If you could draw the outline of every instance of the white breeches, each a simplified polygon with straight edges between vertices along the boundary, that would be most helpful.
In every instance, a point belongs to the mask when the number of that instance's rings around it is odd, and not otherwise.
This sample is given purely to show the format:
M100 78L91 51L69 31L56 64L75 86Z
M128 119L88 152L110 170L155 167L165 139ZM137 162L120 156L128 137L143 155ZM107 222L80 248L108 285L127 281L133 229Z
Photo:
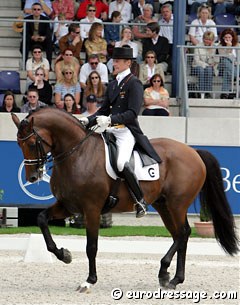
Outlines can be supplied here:
M120 172L123 170L125 163L130 161L131 155L136 141L130 130L126 127L122 128L116 128L112 127L107 129L109 130L108 131L113 133L116 138L116 142L118 150L117 165L117 167Z

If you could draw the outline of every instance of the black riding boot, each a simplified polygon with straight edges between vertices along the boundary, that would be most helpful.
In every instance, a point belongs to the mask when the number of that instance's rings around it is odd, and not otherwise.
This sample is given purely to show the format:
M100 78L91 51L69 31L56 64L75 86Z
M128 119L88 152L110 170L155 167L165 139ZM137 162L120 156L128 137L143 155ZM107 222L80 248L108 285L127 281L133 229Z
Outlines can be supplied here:
M124 166L124 168L122 172L126 181L136 200L136 217L138 218L143 217L146 213L147 208L147 204L144 199L143 196L143 194L136 176L135 175L129 163L127 161Z

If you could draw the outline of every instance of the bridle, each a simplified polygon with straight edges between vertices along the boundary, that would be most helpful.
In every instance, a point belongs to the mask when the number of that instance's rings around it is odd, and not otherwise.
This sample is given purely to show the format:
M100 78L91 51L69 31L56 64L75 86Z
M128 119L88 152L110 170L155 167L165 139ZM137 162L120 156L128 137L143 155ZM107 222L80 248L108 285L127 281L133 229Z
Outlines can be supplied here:
M62 162L66 159L80 147L83 142L87 140L87 138L95 132L96 128L92 128L91 130L88 130L87 135L78 143L69 150L61 153L55 156L51 154L45 152L43 144L48 145L46 146L50 147L50 151L52 150L53 146L47 142L44 138L42 138L34 127L33 126L32 131L29 135L28 135L22 138L21 139L18 135L17 137L18 141L24 142L33 136L36 136L36 140L35 144L36 146L37 158L35 159L24 159L24 165L28 166L32 166L37 165L37 171L43 172L43 168L46 163L52 163L54 160L54 164L57 164ZM50 166L47 170L51 170L53 166Z
M47 145L48 147L52 148L52 147L46 140L42 138L34 127L33 126L32 132L28 135L26 137L20 138L21 137L17 136L18 141L24 142L33 136L36 136L36 140L35 144L36 146L37 158L35 159L24 159L24 165L29 166L37 165L37 169L41 171L42 171L43 167L46 162L48 162L49 156L47 154L44 149L43 143Z

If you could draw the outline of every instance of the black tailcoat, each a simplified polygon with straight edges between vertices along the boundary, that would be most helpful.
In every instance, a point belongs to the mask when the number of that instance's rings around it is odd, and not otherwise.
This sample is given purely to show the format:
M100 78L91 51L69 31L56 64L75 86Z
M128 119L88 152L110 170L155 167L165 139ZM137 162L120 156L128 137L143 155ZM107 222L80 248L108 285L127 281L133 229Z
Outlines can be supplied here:
M139 125L137 118L141 108L143 101L143 88L142 84L133 74L129 74L122 80L120 84L115 80L110 83L107 88L106 92L106 96L102 106L94 115L88 117L90 126L96 125L96 116L104 115L107 116L111 116L111 125L124 124L132 133L136 141L136 145L137 145L147 154L155 160L160 163L161 160L156 152L150 143L148 139L143 133Z

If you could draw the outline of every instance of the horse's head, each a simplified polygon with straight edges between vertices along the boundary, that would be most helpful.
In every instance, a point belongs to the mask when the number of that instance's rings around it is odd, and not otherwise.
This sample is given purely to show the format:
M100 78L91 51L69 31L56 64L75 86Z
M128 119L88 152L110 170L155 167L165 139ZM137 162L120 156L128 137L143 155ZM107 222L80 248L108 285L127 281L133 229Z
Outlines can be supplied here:
M14 114L12 114L12 119L18 129L17 138L18 144L22 150L24 158L25 169L26 175L26 180L32 183L37 181L37 180L42 178L43 172L43 166L47 159L47 153L50 151L52 143L50 143L50 138L44 133L44 129L37 129L34 125L34 116L30 115L20 122L19 118Z

